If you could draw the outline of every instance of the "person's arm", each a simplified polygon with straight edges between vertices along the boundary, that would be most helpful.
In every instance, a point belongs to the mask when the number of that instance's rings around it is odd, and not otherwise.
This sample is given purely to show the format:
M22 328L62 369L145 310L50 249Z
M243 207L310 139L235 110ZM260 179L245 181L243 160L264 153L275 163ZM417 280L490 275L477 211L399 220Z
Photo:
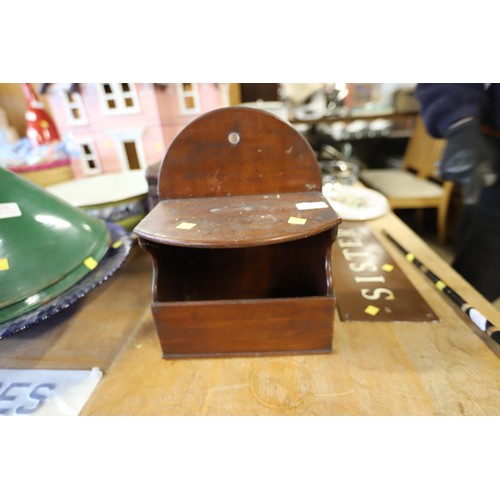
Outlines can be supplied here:
M480 118L487 102L484 84L418 84L416 94L421 106L421 114L429 134L435 137L447 139L447 143L440 162L439 170L441 178L461 184L465 204L473 204L477 203L481 189L485 184L485 176L491 172L491 152L480 130Z
M420 106L420 113L427 129L430 135L437 138L441 138L445 137L448 130L452 125L466 118L475 118L479 120L484 111L485 107L488 103L486 95L484 83L473 84L461 83L452 84L442 83L418 83L415 94Z

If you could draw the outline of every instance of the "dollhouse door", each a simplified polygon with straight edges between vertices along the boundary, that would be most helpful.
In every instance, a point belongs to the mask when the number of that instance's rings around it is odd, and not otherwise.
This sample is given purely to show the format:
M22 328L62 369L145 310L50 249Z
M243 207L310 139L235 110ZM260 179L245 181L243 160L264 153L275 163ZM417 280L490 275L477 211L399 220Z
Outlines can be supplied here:
M131 170L142 169L141 165L136 144L135 141L127 141L122 143L124 148L129 169Z
M121 168L124 171L146 169L147 164L141 139L136 137L122 137L116 141Z

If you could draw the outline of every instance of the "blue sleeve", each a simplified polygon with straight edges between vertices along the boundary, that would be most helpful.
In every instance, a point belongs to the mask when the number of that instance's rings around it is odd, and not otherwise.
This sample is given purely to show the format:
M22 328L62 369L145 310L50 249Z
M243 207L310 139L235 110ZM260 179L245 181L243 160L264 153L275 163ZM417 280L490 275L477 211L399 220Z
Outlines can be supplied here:
M465 83L450 84L446 83L418 83L416 90L416 96L420 104L420 113L427 129L430 135L437 138L442 138L451 124L463 118L470 116L480 118L483 113L487 100L484 83L475 83L471 84Z

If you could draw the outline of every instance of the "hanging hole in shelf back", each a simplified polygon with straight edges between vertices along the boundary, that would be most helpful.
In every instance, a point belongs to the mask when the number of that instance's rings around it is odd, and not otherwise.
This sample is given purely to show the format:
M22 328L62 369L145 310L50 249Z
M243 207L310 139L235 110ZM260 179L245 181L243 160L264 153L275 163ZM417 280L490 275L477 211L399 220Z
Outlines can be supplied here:
M240 135L238 132L232 131L234 132L229 133L228 138L229 143L233 145L237 145L240 141Z

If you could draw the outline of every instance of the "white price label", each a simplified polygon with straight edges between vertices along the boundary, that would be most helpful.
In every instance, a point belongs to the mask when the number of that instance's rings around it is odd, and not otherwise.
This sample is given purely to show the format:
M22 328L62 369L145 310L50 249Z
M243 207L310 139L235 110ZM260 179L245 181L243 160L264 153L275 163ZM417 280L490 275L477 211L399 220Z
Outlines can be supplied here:
M297 203L295 207L299 210L307 210L316 209L327 208L330 206L326 203L321 201L319 202L305 202Z
M0 219L4 219L8 218L17 217L22 215L21 211L17 203L13 202L9 202L11 203L0 203Z
M469 310L469 316L471 319L483 332L486 331L487 318L483 316L480 312L473 308Z

